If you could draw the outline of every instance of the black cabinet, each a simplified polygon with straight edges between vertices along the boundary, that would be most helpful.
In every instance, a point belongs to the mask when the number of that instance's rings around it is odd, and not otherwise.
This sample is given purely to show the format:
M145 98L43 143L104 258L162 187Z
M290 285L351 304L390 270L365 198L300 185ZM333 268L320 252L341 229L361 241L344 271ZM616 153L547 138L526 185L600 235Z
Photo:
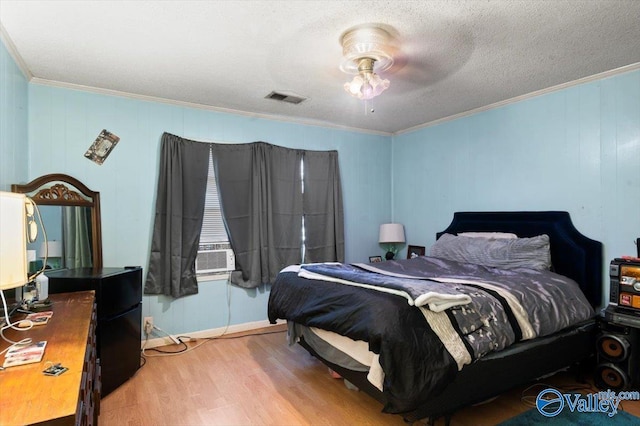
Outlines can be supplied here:
M49 293L57 293L94 290L96 295L98 322L96 331L97 343L97 354L101 361L102 373L102 396L107 395L135 374L140 365L141 324L142 276L142 267L133 268L83 268L46 272L49 279Z

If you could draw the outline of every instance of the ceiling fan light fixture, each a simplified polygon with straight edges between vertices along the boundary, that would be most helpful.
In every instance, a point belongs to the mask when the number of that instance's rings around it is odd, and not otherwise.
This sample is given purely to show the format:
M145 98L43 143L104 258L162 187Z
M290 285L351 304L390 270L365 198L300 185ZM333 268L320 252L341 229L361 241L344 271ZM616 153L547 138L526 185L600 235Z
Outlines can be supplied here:
M344 88L350 95L362 100L371 99L379 95L390 86L389 79L382 79L377 73L388 69L393 65L394 61L392 54L393 50L393 39L389 33L378 26L371 24L367 24L351 28L341 35L340 41L343 48L343 60L339 68L345 73L356 74L353 80L344 84Z
M344 84L344 88L350 95L362 100L366 100L371 99L379 95L389 87L390 83L388 79L383 79L373 71L374 60L370 58L362 58L358 68L359 74L354 77L352 81Z

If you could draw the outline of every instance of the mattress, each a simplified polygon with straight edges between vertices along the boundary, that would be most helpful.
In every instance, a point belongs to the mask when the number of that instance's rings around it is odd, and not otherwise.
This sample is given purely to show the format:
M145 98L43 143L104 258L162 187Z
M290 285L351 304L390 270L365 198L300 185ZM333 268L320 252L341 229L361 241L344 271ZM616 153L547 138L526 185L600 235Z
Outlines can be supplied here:
M299 343L300 336L324 359L332 363L351 370L356 371L367 372L367 380L379 390L383 390L384 373L379 361L379 355L369 350L367 342L354 340L336 333L313 327L307 327L303 325L292 322L288 322L289 336L289 344Z
M354 340L336 333L313 327L308 327L292 322L288 322L289 338L289 344L299 343L300 337L323 359L331 363L353 371L366 372L368 381L379 390L383 391L384 372L379 362L379 356L368 349L367 342ZM558 341L578 334L591 332L594 328L594 320L590 319L555 334L528 341L521 342L501 351L492 353L476 362L480 364L507 358L523 353L529 350L553 344Z

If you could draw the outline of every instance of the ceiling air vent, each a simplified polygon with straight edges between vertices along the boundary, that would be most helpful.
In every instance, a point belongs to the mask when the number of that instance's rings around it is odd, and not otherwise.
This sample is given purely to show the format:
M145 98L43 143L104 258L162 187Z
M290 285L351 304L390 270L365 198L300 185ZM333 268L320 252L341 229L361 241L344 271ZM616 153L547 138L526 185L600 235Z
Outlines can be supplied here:
M294 104L298 104L306 100L307 98L291 95L276 92L272 90L272 92L268 94L265 98Z

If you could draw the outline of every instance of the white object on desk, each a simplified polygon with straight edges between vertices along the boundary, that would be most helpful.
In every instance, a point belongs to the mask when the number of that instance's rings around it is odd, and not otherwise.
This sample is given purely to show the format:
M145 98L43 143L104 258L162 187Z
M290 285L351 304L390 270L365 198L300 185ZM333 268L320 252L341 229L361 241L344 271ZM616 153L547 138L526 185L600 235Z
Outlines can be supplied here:
M48 297L49 278L44 274L40 274L35 279L37 291L37 299L41 301L46 300Z

